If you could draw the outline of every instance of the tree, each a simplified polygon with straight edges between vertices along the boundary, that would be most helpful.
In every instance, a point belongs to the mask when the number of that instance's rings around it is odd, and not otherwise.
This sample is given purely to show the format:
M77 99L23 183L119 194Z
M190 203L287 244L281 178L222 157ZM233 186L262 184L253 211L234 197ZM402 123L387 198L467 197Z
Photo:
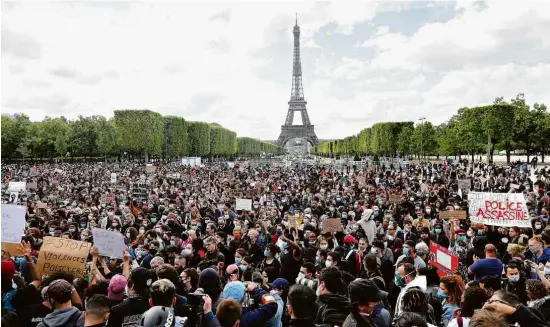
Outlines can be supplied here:
M210 138L211 140L210 124L202 122L188 122L188 136L190 148L190 154L193 156L197 156L201 157L210 154L210 147L211 143Z
M1 126L2 130L1 139L1 146L2 156L5 158L10 158L22 156L21 150L27 154L23 144L27 135L27 130L31 124L29 117L23 114L17 114L10 116L3 114L1 117ZM19 148L23 145L22 149Z
M404 156L408 155L412 153L412 136L414 132L414 128L412 127L406 126L408 127L403 128L399 134L397 140L397 151L403 155Z
M99 123L98 130L98 134L96 142L97 148L100 153L104 155L111 155L120 154L121 149L120 144L120 138L114 118L110 118L112 119L101 121Z
M120 144L122 149L136 154L144 154L147 163L150 155L160 155L162 152L164 136L164 119L160 114L147 110L115 110L115 123L120 134Z
M172 116L164 117L165 131L165 154L168 158L172 158L187 155L189 150L188 147L188 127L187 123L184 118Z

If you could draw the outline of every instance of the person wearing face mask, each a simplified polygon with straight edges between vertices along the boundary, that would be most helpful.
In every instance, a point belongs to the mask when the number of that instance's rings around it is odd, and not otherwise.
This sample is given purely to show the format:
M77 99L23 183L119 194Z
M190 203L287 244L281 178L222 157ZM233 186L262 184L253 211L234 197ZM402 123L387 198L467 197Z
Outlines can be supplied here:
M542 233L545 227L545 223L539 218L537 218L531 222L533 227L533 231L535 235L538 235Z
M262 326L265 322L269 321L278 314L279 306L275 297L261 288L259 284L252 282L248 282L246 285L238 281L234 281L225 285L221 297L225 300L231 299L236 301L238 303L242 303L247 298L244 294L249 293L251 298L253 298L258 305L248 309L244 308L239 321L239 327L251 327ZM277 289L281 289L278 286Z
M298 243L298 238L296 234L285 233L281 238L281 251L280 260L281 266L280 277L286 279L290 284L294 284L295 279L298 275L300 267L303 261L303 254L300 246Z
M289 288L288 282L285 279L279 278L269 285L270 289L270 295L274 297L274 298L277 303L277 311L273 318L272 318L263 325L269 327L281 327L281 321L283 314L285 306L283 298L282 298Z
M418 269L425 268L426 264L422 258L416 254L415 242L409 240L404 243L403 248L403 253L396 261L397 266L401 260L406 257L409 257L413 259L415 268Z
M328 324L341 326L350 312L349 305L349 301L346 295L346 287L344 283L342 273L335 267L330 267L322 270L319 277L319 282L316 293L318 297L318 303L319 309L316 316L315 323L318 324Z
M300 273L296 279L296 284L301 284L309 287L316 291L317 287L317 279L313 278L315 277L315 267L313 263L309 262L304 262L306 263L303 263L300 269Z
M449 248L450 243L449 239L445 234L443 230L443 225L440 223L436 223L434 226L434 233L432 236L432 240L438 244L445 248Z
M379 288L372 280L357 279L348 286L351 310L350 314L347 316L343 326L348 327L389 327L391 324L391 317L389 311L385 309L381 303L387 298L388 293L381 290Z
M526 290L526 278L522 274L519 268L521 267L521 262L511 261L505 268L506 275L507 279L504 280L503 285L503 289L509 292L516 294L525 305L529 299Z
M426 276L417 275L417 272L413 264L409 263L402 263L399 264L395 274L394 280L394 284L401 289L396 301L395 310L395 316L399 316L402 311L402 299L409 289L416 288L420 289L422 292L426 293L427 289L427 280Z
M280 271L281 266L279 261L276 257L276 256L279 252L279 248L275 245L273 244L269 244L265 247L264 252L264 258L261 263L260 266L260 270L264 271L263 270L269 267L273 267L278 271Z

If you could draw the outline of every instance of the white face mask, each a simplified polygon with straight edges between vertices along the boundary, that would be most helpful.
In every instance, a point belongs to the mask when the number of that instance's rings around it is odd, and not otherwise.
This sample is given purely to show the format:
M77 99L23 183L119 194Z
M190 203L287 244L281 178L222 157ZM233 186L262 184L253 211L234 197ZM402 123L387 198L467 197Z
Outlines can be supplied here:
M544 274L546 275L550 275L550 267L545 267L544 270Z
M320 249L325 250L328 248L328 244L321 244L320 247Z
M145 229L140 229L139 232L141 234L145 234Z
M298 275L299 278L304 278L305 276L301 271Z
M325 265L328 269L328 267L332 267L332 261L328 260L325 261Z
M372 247L370 252L374 254L377 254L378 253L378 249L374 247Z
M470 237L474 236L473 235L472 231L468 230L467 232L467 236Z

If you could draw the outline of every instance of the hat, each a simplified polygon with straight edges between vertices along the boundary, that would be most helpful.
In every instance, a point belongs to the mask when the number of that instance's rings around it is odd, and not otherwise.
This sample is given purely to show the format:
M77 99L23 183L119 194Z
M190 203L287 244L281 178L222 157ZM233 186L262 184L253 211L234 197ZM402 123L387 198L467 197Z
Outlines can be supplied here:
M288 289L289 288L289 284L287 280L283 278L278 278L272 283L268 285L272 288L284 289Z
M131 271L130 278L135 288L139 288L144 289L150 287L152 283L152 273L147 269L143 267L137 267Z
M462 229L458 229L454 231L456 235L457 234L465 234L466 232L466 231Z
M13 261L9 260L3 260L1 263L1 273L3 280L4 278L8 279L12 279L15 274L16 270L15 264Z
M124 296L125 289L127 285L127 281L125 277L122 275L118 274L111 278L111 279L109 283L108 292L108 298L112 300L122 300Z
M343 242L346 243L358 243L358 241L351 235L346 235L344 238Z
M388 293L380 290L374 281L365 279L355 279L349 286L349 297L351 303L359 303L364 304L368 302L378 302L383 300L387 298Z
M58 303L64 303L70 300L73 287L69 282L63 279L57 279L49 284L47 293L48 297Z
M238 281L234 281L227 283L223 290L222 294L222 298L225 299L233 299L240 303L242 300L244 296L245 292L245 286L242 282Z

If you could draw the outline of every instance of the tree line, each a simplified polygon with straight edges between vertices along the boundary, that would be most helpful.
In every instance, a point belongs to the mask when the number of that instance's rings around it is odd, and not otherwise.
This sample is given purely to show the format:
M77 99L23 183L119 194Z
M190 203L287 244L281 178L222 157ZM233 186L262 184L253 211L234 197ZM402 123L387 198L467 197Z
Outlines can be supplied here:
M69 120L64 117L48 117L38 122L31 122L28 116L21 114L9 115L1 114L1 147L3 158L43 158L66 157L128 156L133 158L152 157L167 159L188 156L210 157L253 156L262 153L277 153L277 145L246 137L238 138L235 132L213 123L186 121L183 117L167 116L148 110L116 110L113 118L108 118L98 115L87 117L80 116L74 120Z
M365 155L400 156L414 157L429 156L470 156L474 161L474 156L480 154L487 154L492 162L494 151L506 151L507 160L509 164L512 151L525 151L528 162L531 155L540 154L544 163L544 155L548 152L550 145L550 115L545 104L536 103L531 107L526 103L524 94L520 94L506 102L502 97L497 98L491 105L468 108L462 108L447 121L439 125L434 125L428 121L416 122L388 122L375 124L371 127L363 129L356 135L340 139L325 142L311 149L313 153L325 156L354 155L358 156Z

